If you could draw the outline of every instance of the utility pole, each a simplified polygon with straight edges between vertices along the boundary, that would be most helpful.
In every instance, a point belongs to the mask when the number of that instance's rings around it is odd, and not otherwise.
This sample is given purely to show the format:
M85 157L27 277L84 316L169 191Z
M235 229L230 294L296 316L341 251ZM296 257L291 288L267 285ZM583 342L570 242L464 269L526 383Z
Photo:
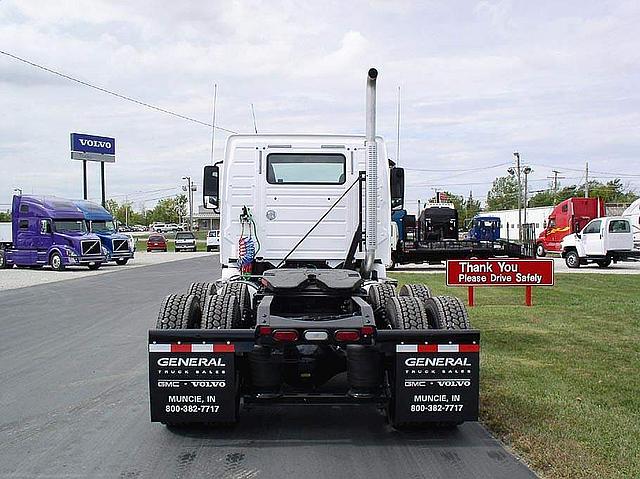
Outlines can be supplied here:
M531 167L526 166L523 168L524 178L524 222L526 225L527 221L527 213L528 193L528 176L532 171Z
M554 194L553 198L554 202L554 206L557 202L557 201L558 180L566 178L558 175L563 172L561 172L557 170L552 170L553 174L554 174L553 177L548 176L547 178L549 179L553 179L553 188Z
M196 191L196 185L192 181L191 176L187 176L182 178L182 179L187 181L187 185L182 187L183 191L187 192L189 207L189 225L188 230L192 232L193 222L193 192Z
M588 162L586 162L585 177L585 188L584 197L587 198L589 197L589 167Z
M518 236L520 241L522 238L522 190L521 177L520 156L519 152L514 152L513 155L515 159L516 165L515 172L513 168L509 168L508 171L511 175L515 175L517 180L518 192L517 196L518 216Z

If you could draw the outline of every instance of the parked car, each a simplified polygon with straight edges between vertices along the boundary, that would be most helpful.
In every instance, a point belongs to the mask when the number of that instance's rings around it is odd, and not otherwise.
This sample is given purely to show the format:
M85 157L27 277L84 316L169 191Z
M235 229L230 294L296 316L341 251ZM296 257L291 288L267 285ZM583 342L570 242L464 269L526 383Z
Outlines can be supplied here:
M157 223L157 222L149 225L149 231L154 232L152 231L159 232L164 232L164 228L167 226L163 223Z
M196 241L195 235L191 232L177 232L175 240L175 251L191 251L195 252L197 250Z
M167 244L165 236L161 234L157 233L151 233L147 241L147 252L156 251L160 251L167 252Z
M208 252L215 249L219 249L220 245L220 230L209 230L207 235L206 242L206 249Z

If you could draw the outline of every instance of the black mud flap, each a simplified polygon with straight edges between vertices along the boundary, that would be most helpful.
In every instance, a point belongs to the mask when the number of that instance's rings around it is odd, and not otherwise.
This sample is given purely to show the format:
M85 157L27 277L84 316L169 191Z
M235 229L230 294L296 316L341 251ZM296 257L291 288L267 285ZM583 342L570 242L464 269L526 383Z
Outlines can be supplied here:
M395 373L395 396L392 404L395 423L402 424L435 422L458 423L478 420L479 384L479 341L472 341L468 344L396 344Z
M227 423L236 421L238 413L238 395L235 365L235 348L233 344L221 343L180 344L176 343L149 343L150 408L152 421L168 424L195 423Z

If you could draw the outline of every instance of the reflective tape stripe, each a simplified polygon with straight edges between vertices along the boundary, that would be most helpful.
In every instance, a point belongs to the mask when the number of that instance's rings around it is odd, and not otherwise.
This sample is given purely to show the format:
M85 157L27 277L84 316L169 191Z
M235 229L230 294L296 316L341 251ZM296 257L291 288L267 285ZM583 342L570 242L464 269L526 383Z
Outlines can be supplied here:
M171 350L171 345L169 344L149 344L149 352L170 352Z
M399 352L417 352L418 350L418 345L404 345L400 344L396 346L396 351Z
M398 344L396 347L396 352L401 353L459 353L479 352L481 347L477 344L426 344L414 345Z
M459 352L459 348L457 344L439 344L437 350L438 348L438 352Z
M149 352L154 352L158 353L160 352L183 353L202 353L207 352L212 353L235 352L235 344L181 344L173 343L171 344L149 344Z

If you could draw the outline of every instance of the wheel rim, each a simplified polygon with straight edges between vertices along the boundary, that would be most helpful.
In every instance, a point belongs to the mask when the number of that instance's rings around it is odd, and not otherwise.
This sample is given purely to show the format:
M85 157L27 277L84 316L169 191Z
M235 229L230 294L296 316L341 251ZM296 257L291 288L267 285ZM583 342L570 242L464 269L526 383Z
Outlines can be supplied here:
M577 263L577 259L575 255L574 254L570 254L568 257L568 261L571 266L573 266Z
M544 252L544 247L543 249L542 245L538 245L537 250L537 254L538 256L542 256Z
M54 255L52 259L52 266L54 269L58 269L59 268L61 264L61 260L59 256L58 255Z
M4 265L5 260L4 255L5 254L0 254L0 267L3 267Z

